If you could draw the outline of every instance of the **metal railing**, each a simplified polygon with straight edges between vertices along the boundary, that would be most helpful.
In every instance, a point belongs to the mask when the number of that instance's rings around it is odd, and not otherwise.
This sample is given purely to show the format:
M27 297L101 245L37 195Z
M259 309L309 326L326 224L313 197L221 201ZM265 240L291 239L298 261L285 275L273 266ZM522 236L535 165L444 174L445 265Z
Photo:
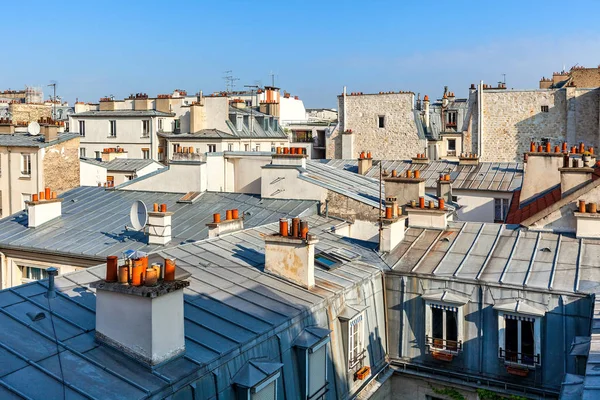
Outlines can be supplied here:
M532 353L521 353L514 351L506 350L500 347L499 352L499 357L505 360L506 363L523 365L532 366L540 364L540 355L538 354L536 355Z
M456 341L426 336L426 343L431 350L447 352L454 354L456 354L462 351L462 341Z
M354 368L362 362L362 360L364 360L366 356L366 349L363 349L362 351L357 354L354 358L349 360L349 369L353 369Z

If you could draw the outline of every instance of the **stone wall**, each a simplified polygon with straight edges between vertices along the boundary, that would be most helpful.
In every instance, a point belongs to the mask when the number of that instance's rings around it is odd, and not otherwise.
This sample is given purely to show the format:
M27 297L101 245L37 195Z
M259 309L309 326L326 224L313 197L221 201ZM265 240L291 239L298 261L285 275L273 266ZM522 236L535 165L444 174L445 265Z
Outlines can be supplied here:
M343 195L328 190L327 197L328 202L327 206L329 215L341 218L351 222L358 220L373 222L377 222L380 214L378 209ZM321 208L321 212L324 216L326 204L322 201Z
M354 137L353 153L357 157L361 151L371 151L376 159L405 159L424 152L426 144L424 139L419 139L414 113L414 93L399 93L347 95L344 103L344 96L338 96L339 128L328 138L326 158L342 158L341 132L352 130ZM385 128L379 128L378 122L378 116L385 116Z
M600 145L599 130L599 89L587 89L568 88L564 89L540 90L483 90L483 147L481 161L494 161L498 162L521 161L523 153L529 150L530 141L540 142L543 138L549 138L553 146L566 141L572 146L582 141L589 146L596 146ZM471 151L476 153L479 136L477 122L478 116L478 108L476 102L470 113ZM548 112L542 112L542 106L548 106Z
M15 122L27 122L27 123L39 120L41 118L50 118L52 115L52 106L48 105L36 104L18 104L14 103L9 105L9 111L12 116L12 120Z
M49 187L54 191L61 193L79 186L80 180L79 146L80 142L79 137L47 147L43 149L43 187Z

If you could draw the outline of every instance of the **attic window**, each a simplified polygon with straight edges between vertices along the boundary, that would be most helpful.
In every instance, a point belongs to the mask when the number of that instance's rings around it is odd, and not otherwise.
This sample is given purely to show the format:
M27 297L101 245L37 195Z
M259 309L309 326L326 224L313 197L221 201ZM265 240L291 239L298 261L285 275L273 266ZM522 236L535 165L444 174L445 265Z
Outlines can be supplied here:
M315 256L315 262L316 262L323 267L330 270L338 267L343 264L343 261L336 258L331 255L322 252L316 255Z
M360 254L344 248L339 248L337 249L332 251L332 253L348 261L352 261L360 259Z

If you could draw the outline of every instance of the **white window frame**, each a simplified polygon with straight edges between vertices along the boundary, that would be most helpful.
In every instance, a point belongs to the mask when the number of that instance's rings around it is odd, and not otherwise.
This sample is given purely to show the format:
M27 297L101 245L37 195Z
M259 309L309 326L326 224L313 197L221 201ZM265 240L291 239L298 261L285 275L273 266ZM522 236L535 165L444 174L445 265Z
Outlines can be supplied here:
M114 138L118 137L117 136L117 125L116 120L109 120L109 137Z
M348 322L348 347L347 351L348 357L348 369L351 370L360 364L364 358L364 316L362 312ZM356 337L358 339L356 345L355 344L353 339Z
M228 143L228 151L233 151L233 143Z
M142 119L142 137L148 137L150 136L151 126L151 120L144 119L143 121Z
M31 169L32 165L31 164L31 153L21 153L21 176L30 177L31 175Z
M207 144L207 152L209 153L216 152L216 144Z
M150 159L150 149L146 148L143 148L142 151L142 158L145 159Z
M536 366L541 365L542 361L541 356L541 317L531 315L498 311L498 357L504 360L505 365L513 365L535 369ZM521 353L521 319L529 320L534 322L534 363L532 364L528 364L520 362L508 361L503 357L501 357L500 349L505 350L505 342L506 326L505 322L507 318L518 319L518 353ZM537 363L535 360L536 355L537 357Z
M85 120L80 120L78 121L79 127L79 134L81 137L85 137Z
M161 131L164 129L163 126L164 120L163 118L159 118L158 121L158 130Z
M46 271L48 267L45 267L37 265L25 265L17 264L18 269L21 273L21 281L23 284L33 282L48 278L43 276L43 272L45 272ZM36 279L28 278L26 277L27 273L26 272L28 268L33 268L38 269L43 271L40 279Z
M428 344L429 350L453 354L458 354L462 349L462 344L464 341L464 333L463 329L464 313L462 305L447 302L426 300L425 319L426 324L425 329L426 338L433 338L433 321L432 308L442 308L444 311L443 325L444 339L446 339L446 321L445 314L448 309L454 309L457 313L457 341L459 344L456 350L446 349L445 346L439 348Z
M81 157L85 158L86 156L86 149L82 147L80 147L80 151L79 154L81 159Z
M510 206L509 199L503 198L494 198L494 221L503 221L505 220L509 210ZM502 218L497 220L496 215L496 202L499 201L500 203L501 210L501 214Z

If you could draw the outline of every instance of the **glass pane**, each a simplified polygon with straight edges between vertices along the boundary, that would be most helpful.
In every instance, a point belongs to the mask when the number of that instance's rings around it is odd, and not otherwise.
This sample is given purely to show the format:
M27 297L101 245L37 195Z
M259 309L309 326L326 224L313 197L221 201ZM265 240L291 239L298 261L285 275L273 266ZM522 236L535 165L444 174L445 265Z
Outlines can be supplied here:
M495 220L503 220L502 206L501 199L494 199L495 210L495 214L494 216Z
M521 351L522 355L521 359L524 364L534 364L534 325L533 321L521 321Z
M309 375L309 396L316 394L325 384L327 379L326 374L326 344L311 354L309 354L309 367L308 371Z
M457 316L457 312L446 310L446 341L447 339L446 345L447 349L456 351L458 346L457 344L458 336Z
M276 386L275 387L276 380L275 380L269 384L258 392L252 394L251 399L254 400L274 400L275 396Z
M505 348L506 354L505 356L506 360L516 362L518 361L518 321L514 319L505 319Z
M443 347L443 310L438 308L433 308L433 306L431 310L432 314L432 334L434 341L434 347Z

